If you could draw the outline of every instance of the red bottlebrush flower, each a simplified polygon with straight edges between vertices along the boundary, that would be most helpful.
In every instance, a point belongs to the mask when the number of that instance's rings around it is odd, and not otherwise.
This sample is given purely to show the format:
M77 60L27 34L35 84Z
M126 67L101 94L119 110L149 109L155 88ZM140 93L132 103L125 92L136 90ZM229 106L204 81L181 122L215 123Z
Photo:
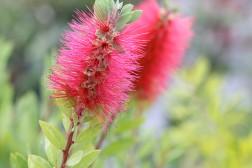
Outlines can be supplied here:
M72 21L70 24L71 29L64 34L62 42L62 46L59 51L56 61L56 65L52 69L52 73L49 77L49 85L53 92L53 98L63 98L64 101L70 102L72 107L75 109L77 116L87 115L89 114L94 115L102 119L107 119L111 122L111 116L116 115L119 111L123 109L124 105L128 98L128 93L133 87L132 83L135 78L134 72L138 69L137 59L141 56L139 48L142 44L137 41L137 36L133 33L134 27L124 25L134 22L140 15L142 11L132 11L133 5L126 5L127 9L122 8L122 3L116 2L112 0L105 1L97 0L94 6L94 13L87 14L79 11L77 13L77 20Z
M145 57L141 58L139 62L142 68L139 72L139 79L136 83L136 94L139 99L148 100L152 100L156 98L167 86L167 82L172 72L177 68L180 63L181 59L184 54L190 40L193 34L191 29L192 25L192 18L183 17L179 15L173 14L160 8L156 0L148 0L142 4L137 8L143 10L143 13L136 23L138 25L145 25L145 28L139 31L150 32L142 36L143 40L149 41L145 48Z

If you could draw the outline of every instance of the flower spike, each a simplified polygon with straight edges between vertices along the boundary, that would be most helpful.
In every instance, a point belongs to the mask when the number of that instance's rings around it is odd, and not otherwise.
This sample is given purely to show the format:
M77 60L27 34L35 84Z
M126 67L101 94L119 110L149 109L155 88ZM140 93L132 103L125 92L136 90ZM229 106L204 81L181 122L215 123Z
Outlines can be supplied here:
M152 101L166 89L168 80L173 72L177 69L193 35L192 28L193 19L189 17L184 17L179 14L175 14L172 10L161 8L158 4L156 0L146 0L137 8L143 10L143 15L134 24L142 26L144 25L146 26L138 31L139 34L144 33L146 34L140 37L140 40L148 41L144 49L146 55L140 59L139 63L143 68L138 72L139 80L136 81L135 93L139 99Z
M135 27L128 25L140 17L141 12L132 10L133 5L125 5L123 8L123 4L118 1L108 0L96 0L94 6L94 13L88 14L77 10L77 19L70 23L71 30L66 31L61 41L62 45L56 58L57 62L52 69L52 73L49 77L49 85L53 93L53 98L61 98L69 107L74 108L77 116L90 115L98 117L104 120L112 121L112 116L117 115L119 111L124 109L124 105L128 98L128 93L133 87L132 82L136 79L135 72L139 67L136 61L142 56L140 49L142 45L138 40L134 32Z

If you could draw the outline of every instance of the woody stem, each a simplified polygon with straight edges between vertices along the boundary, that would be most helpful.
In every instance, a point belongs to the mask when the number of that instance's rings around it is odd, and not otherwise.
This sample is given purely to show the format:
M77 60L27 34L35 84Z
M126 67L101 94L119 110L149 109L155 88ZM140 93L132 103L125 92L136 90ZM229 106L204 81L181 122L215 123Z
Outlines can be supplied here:
M75 129L74 128L74 123L72 118L70 119L71 123L70 128L68 133L67 142L66 146L64 150L62 150L63 154L62 162L61 167L62 168L66 168L66 163L70 153L70 150L73 143L74 145L73 137Z

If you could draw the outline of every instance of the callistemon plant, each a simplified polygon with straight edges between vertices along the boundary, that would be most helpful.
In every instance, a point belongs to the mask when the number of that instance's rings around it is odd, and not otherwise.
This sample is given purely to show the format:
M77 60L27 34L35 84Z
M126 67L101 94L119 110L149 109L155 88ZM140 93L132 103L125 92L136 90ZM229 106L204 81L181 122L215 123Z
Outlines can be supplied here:
M147 0L140 5L136 8L143 10L143 13L141 17L135 24L141 25L145 25L144 29L139 29L137 33L145 33L144 36L139 37L143 40L148 41L148 42L144 50L145 52L145 57L141 58L139 62L142 67L141 71L138 72L139 78L136 82L136 93L138 98L144 100L154 100L167 86L167 82L170 76L179 65L191 38L193 34L192 31L192 17L184 17L178 13L174 13L173 10L167 9L159 6L156 0Z
M138 35L135 34L136 28L128 25L140 17L141 11L133 11L133 5L129 4L124 6L119 1L107 0L96 0L92 11L88 13L77 11L77 16L75 20L70 23L71 30L65 32L61 41L62 45L56 58L56 62L52 69L49 79L49 87L53 93L52 97L56 99L63 113L63 122L67 132L67 138L54 126L43 121L39 121L46 138L46 153L51 164L38 156L30 155L28 161L28 167L41 167L45 168L50 167L59 167L63 168L68 167L80 168L87 167L94 161L98 154L99 150L92 151L84 155L81 149L70 158L72 146L92 137L99 134L102 121L112 122L112 118L117 115L119 111L124 110L124 105L128 98L128 93L133 87L132 82L136 79L135 72L139 67L137 61L141 55L140 48L142 44L138 39ZM89 127L82 131L76 131L85 121L89 121Z
M136 62L140 55L139 49L140 45L133 33L134 27L124 27L136 20L140 15L142 11L132 11L133 6L129 4L122 7L122 3L116 2L112 0L97 0L94 5L94 13L88 14L84 12L77 12L77 19L70 24L71 30L66 32L62 41L62 45L57 58L57 64L53 67L50 79L50 87L53 89L53 98L62 98L70 107L74 108L74 111L78 117L89 114L100 117L102 119L107 119L111 121L111 116L115 115L122 109L124 104L128 97L127 94L132 88L132 82L135 78L133 71L137 71L138 66Z

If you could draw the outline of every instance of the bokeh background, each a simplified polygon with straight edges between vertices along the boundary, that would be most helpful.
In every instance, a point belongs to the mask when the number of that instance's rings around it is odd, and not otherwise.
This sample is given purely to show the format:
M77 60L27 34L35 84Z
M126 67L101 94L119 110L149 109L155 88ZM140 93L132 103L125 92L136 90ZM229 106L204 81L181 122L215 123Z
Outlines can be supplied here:
M111 149L101 157L97 167L104 165L110 167L172 167L188 168L195 167L206 168L210 167L227 168L252 168L252 124L252 107L251 103L252 99L252 4L251 0L171 0L170 5L179 8L181 13L195 17L194 29L195 35L190 48L184 58L180 69L176 71L169 82L169 89L153 104L147 106L143 114L144 118L143 122L132 120L131 123L123 122L125 125L116 124L121 130L114 129L117 134L129 131L126 127L133 124L133 134L137 131L138 137L136 141L128 140L123 145L113 144L117 150L116 155ZM11 152L43 154L43 149L38 126L38 119L45 119L57 123L61 118L57 116L55 104L49 99L44 80L50 66L51 60L56 54L60 38L65 29L68 29L68 22L73 18L75 9L85 10L87 6L93 4L93 0L63 0L59 1L43 0L0 0L0 167L9 167L9 156ZM108 139L115 140L112 129ZM138 4L140 1L128 1L123 2ZM129 111L134 111L134 108L129 108ZM133 135L127 133L129 138ZM129 154L124 156L126 150ZM133 144L134 148L129 148Z

